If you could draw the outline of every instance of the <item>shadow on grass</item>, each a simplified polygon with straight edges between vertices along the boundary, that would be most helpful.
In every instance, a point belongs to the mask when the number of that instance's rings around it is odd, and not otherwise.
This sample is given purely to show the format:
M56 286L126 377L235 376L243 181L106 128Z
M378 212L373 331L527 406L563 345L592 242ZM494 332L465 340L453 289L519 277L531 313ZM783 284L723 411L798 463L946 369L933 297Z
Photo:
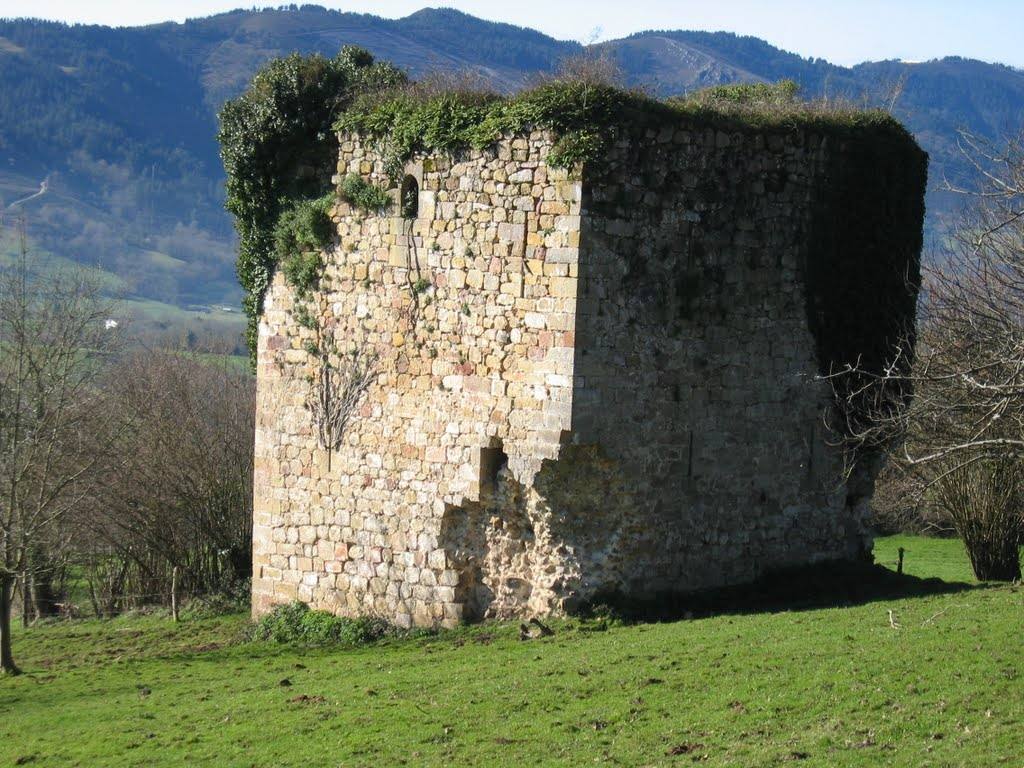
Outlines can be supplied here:
M753 583L689 593L660 593L647 597L614 593L602 593L581 607L579 613L582 617L608 615L632 622L670 621L687 618L729 614L766 613L852 606L885 600L893 600L961 592L978 588L983 585L944 581L936 578L924 579L894 572L877 564L838 561L770 572Z

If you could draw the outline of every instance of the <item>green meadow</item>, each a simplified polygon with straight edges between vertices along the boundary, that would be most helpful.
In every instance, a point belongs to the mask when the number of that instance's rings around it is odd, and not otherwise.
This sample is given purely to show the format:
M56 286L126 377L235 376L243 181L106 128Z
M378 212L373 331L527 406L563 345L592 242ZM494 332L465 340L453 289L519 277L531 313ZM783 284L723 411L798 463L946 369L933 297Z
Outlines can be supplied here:
M165 615L60 622L16 632L15 651L25 675L0 680L0 765L67 766L650 766L700 764L710 766L1021 766L1024 747L1024 590L1016 586L976 584L959 541L896 536L877 542L876 560L895 568L898 546L905 549L906 586L842 604L727 612L671 622L626 624L606 619L552 621L553 637L522 641L516 624L494 623L353 649L295 647L251 640L244 614L170 621Z

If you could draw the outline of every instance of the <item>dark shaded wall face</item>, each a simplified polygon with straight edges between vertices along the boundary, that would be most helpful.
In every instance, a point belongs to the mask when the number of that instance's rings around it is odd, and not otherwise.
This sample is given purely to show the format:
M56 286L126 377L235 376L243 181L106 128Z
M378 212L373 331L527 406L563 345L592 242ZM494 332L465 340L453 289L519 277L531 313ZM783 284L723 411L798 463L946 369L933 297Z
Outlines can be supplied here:
M606 167L588 169L584 177L573 411L573 441L581 445L598 445L618 478L618 492L609 494L599 524L607 531L603 556L610 591L643 592L693 589L749 579L768 569L826 559L855 557L870 544L864 521L866 501L849 504L841 476L842 458L823 428L823 415L831 400L831 387L819 379L818 344L809 320L807 259L831 257L816 240L830 218L847 215L821 185L839 183L828 175L839 142L808 134L763 135L680 128L661 130L618 145ZM852 213L880 214L869 201ZM902 250L919 251L919 239Z

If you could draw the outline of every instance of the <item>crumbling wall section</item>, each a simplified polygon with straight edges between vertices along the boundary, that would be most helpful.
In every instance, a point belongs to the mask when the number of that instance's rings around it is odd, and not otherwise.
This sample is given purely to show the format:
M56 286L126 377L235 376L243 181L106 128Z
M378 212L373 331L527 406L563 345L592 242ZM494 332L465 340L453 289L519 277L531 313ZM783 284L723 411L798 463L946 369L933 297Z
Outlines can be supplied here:
M420 157L409 163L388 215L368 215L340 203L334 214L338 235L317 290L303 300L277 274L269 291L259 329L254 542L254 613L295 598L339 613L385 615L401 624L453 624L465 616L468 594L476 595L469 612L487 613L479 598L486 589L506 597L498 606L545 604L543 578L531 561L548 553L532 544L521 500L498 475L528 490L543 462L557 457L570 426L580 184L543 162L554 140L537 131L458 158ZM354 354L375 359L376 373L347 429L341 447L330 454L317 442L306 400L316 372L317 354L328 343L337 347L336 357ZM382 157L353 136L343 136L337 180L353 172L380 186L390 186ZM477 510L498 497L520 518L505 520L499 534ZM515 562L515 574L496 576L490 570ZM530 583L533 603L516 580Z

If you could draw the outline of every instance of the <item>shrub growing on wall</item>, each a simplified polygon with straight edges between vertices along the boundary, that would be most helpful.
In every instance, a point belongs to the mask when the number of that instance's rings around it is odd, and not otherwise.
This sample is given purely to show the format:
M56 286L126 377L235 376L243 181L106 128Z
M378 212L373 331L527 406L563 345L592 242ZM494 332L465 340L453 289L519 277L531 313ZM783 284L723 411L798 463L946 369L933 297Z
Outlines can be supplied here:
M300 201L321 198L329 189L338 146L331 125L356 94L395 86L405 80L404 74L388 63L375 63L371 54L361 49L347 46L335 58L294 54L270 62L255 77L247 92L225 104L220 114L219 142L227 176L227 208L234 216L240 241L237 272L245 293L244 308L249 319L248 338L251 353L255 353L255 322L276 263L275 229L283 213Z
M287 282L295 288L299 296L304 296L314 285L320 274L321 266L320 251L331 242L331 220L329 214L334 198L333 193L313 200L302 200L285 209L280 215L273 233L273 256L276 263L282 266Z
M355 173L348 175L342 180L339 191L342 198L357 208L370 213L380 213L389 209L393 202L386 190L371 184Z

